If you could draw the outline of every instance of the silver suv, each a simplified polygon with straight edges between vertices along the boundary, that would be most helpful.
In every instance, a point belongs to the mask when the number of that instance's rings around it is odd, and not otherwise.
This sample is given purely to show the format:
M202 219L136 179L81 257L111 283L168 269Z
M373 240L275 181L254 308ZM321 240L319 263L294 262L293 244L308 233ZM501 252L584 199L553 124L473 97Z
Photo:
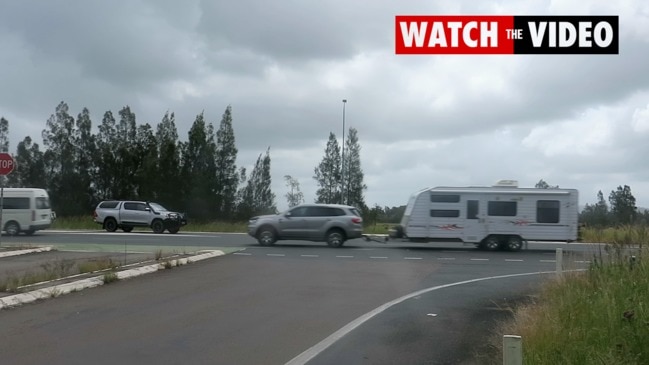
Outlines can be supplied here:
M265 246L272 245L279 240L305 240L319 242L325 242L332 247L341 247L347 239L361 238L362 234L362 219L359 212L355 207L343 205L323 204L302 204L282 213L274 215L264 215L251 218L248 224L248 234L257 239L260 245Z

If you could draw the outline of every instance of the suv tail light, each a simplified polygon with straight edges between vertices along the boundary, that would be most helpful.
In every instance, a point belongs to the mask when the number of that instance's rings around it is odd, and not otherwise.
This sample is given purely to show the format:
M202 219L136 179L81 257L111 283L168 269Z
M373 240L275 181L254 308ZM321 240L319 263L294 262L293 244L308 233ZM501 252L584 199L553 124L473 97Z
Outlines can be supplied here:
M362 219L358 217L353 217L351 221L356 224L360 224L362 221Z
M97 214L96 211L93 211L92 218L93 216L93 219L97 218Z

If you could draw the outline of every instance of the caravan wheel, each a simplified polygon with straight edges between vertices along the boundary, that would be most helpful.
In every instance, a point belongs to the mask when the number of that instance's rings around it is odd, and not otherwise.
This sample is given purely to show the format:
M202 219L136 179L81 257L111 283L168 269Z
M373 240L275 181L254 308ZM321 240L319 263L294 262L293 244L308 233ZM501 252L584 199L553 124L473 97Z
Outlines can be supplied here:
M507 241L506 246L509 251L520 251L523 245L523 240L518 236L510 236Z
M482 246L486 249L490 251L494 251L499 249L501 247L501 243L500 238L501 237L493 235L488 237L483 241Z

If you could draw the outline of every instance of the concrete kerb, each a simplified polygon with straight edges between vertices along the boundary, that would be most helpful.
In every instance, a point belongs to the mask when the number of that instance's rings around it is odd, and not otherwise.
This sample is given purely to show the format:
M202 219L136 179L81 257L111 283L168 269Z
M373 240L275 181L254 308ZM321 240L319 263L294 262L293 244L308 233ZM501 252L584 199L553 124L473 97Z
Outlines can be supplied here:
M47 247L43 247L28 249L20 249L1 252L0 253L0 257L5 257L16 256L26 254L34 253L47 252L52 250L52 247L46 246Z
M53 286L15 295L0 298L0 310L30 303L42 299L51 298L77 291L104 285L104 276L102 275ZM117 278L121 280L131 278L165 269L166 263L158 263L141 267L116 272ZM207 250L197 255L182 259L170 260L169 264L173 266L177 266L191 263L215 257L224 255L225 253L219 250Z

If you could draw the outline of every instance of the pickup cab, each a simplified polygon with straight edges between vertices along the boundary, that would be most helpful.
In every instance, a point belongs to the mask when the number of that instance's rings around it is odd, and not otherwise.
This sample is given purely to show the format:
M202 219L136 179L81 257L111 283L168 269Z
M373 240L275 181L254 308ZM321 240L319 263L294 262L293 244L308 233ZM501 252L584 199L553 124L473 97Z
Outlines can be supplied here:
M186 214L169 211L161 205L153 202L135 201L118 201L114 200L100 202L93 213L94 221L102 226L107 232L114 232L118 229L122 229L125 232L131 232L134 227L150 227L154 233L162 233L166 230L173 234L177 233L181 227L187 224Z

